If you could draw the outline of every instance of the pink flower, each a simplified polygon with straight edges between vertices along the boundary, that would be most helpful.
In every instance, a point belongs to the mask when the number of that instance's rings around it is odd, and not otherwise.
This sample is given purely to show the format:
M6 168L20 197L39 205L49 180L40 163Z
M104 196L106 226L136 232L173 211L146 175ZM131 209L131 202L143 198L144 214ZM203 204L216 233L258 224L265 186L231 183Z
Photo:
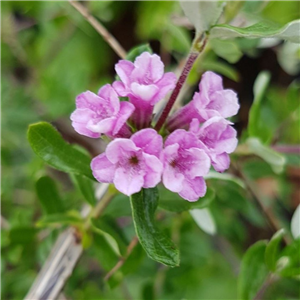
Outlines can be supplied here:
M222 172L229 168L230 163L230 159L228 153L232 153L235 149L237 145L238 141L236 137L237 134L235 129L229 125L233 124L221 117L214 117L206 121L199 129L199 120L193 119L190 125L190 131L194 133L206 147L206 151L210 158L212 164L216 171Z
M151 55L149 52L144 52L135 59L134 63L126 60L121 60L116 64L115 69L121 80L113 83L113 86L119 95L123 97L129 97L130 102L133 103L136 109L132 116L132 120L139 129L150 125L154 105L166 96L168 92L175 87L176 79L176 75L170 72L164 74L164 66L159 56L155 54Z
M118 136L127 137L131 135L131 132L129 128L126 124L126 122L134 110L134 106L128 102L120 102L117 94L108 83L99 90L98 95L97 95L89 91L87 91L77 96L76 101L76 110L71 114L72 125L77 133L93 138L99 138L101 134L105 134L110 137L114 137Z
M238 99L236 93L228 89L223 89L222 78L218 75L210 71L203 73L199 87L200 92L193 95L193 100L173 114L168 121L167 128L172 131L178 128L185 128L189 125L191 120L195 118L202 122L216 116L227 118L236 115L239 109Z
M199 197L203 197L206 192L206 185L203 176L208 173L210 166L210 159L202 148L206 148L202 144L192 132L188 132L182 129L179 129L170 134L165 143L165 148L162 153L161 158L164 165L164 169L162 178L164 186L171 191L176 192L183 198L189 201L197 201Z
M131 139L118 138L108 144L105 153L100 154L92 160L91 165L94 177L100 182L113 183L119 191L129 196L140 191L142 187L147 188L155 187L160 182L163 166L159 158L163 143L162 138L154 129L144 129L131 136Z

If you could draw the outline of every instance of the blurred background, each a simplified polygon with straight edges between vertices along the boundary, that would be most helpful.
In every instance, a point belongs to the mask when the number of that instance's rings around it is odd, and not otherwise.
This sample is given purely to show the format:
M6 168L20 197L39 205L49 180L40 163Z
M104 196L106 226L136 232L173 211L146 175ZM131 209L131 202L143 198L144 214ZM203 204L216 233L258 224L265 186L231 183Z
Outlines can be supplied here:
M36 191L36 183L39 178L46 175L56 181L57 189L66 210L79 210L84 202L81 195L73 185L67 175L47 167L32 151L26 138L28 125L41 120L51 122L68 142L82 146L93 156L101 152L103 148L101 142L79 136L71 127L69 117L75 107L75 96L86 90L97 91L99 87L114 80L114 64L120 59L97 32L68 2L16 1L1 1L1 57L2 141L1 150L2 166L1 243L2 299L21 299L25 296L50 252L57 237L64 227L55 225L46 235L40 233L45 229L35 226L44 212ZM116 262L116 258L103 251L101 242L95 238L92 244L86 249L63 290L66 299L237 299L236 285L241 257L248 247L258 240L270 238L273 233L248 191L233 183L212 179L208 182L219 192L210 208L218 232L213 236L201 230L187 212L179 214L159 211L160 227L165 229L181 250L181 264L179 268L169 269L148 259L140 246L136 247L130 263L120 276L108 287L103 278ZM204 71L212 70L222 75L225 87L238 92L241 108L234 120L242 144L246 137L249 111L253 100L253 85L260 71L270 71L271 79L260 108L259 124L261 132L261 139L268 145L299 145L299 94L296 88L299 77L300 45L282 41L238 38L234 40L210 42L188 78L183 102L190 100ZM160 55L168 70L174 70L183 64L194 36L194 30L176 1L94 1L83 3L89 10L115 37L127 51L138 45L148 43L156 54ZM262 196L282 227L288 228L292 214L299 203L300 193L299 153L282 153L287 162L283 172L278 175L266 162L256 157L240 157L238 153L233 155L232 160L242 165L243 172L255 182ZM299 1L270 1L240 2L228 2L224 21L232 21L235 26L244 26L265 20L283 25L300 17ZM133 232L128 199L122 197L109 205L106 217L117 221L122 230L125 242L129 242ZM293 279L282 279L267 289L265 299L299 299L299 282ZM231 10L239 10L238 18L232 19Z

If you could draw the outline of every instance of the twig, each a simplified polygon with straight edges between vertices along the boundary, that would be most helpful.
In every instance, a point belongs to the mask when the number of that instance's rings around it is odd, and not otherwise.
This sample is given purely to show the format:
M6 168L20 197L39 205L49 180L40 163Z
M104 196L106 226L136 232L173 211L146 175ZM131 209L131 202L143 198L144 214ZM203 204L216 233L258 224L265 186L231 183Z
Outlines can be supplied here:
M126 52L122 46L119 43L107 30L96 18L91 15L87 8L83 6L83 5L76 1L71 1L69 0L69 3L87 20L91 25L104 39L107 42L120 58L125 59L126 57Z
M260 208L263 213L266 217L270 225L274 232L276 232L281 229L281 228L277 220L273 214L272 211L266 208L258 192L259 189L256 187L254 183L247 178L241 170L237 164L234 168L238 174L239 176L244 182L247 189ZM287 238L285 235L283 239L286 245L289 243ZM234 164L231 165L234 166Z
M264 282L263 284L253 299L254 300L263 300L263 296L267 289L274 281L274 276L273 278L272 274L269 274L267 278Z
M51 252L39 273L25 298L29 300L44 300L57 299L61 291L67 280L71 275L83 251L82 245L78 239L80 237L75 227L70 227L59 235L59 236L51 251ZM93 213L99 215L101 214L111 198L106 193L109 184L100 184L96 192L97 199L100 200ZM89 216L90 206L86 204L80 214L84 217Z
M207 36L203 35L200 39L200 41L196 40L192 49L193 49L189 55L183 70L170 97L168 102L163 111L155 127L155 128L158 132L161 129L165 122L177 98L182 87L185 82L190 71L191 70L194 63L198 57L200 53L204 50L207 40Z
M10 228L10 225L8 221L1 215L0 217L1 219L1 228L7 230Z
M273 145L272 148L273 149L278 152L283 153L296 154L300 154L300 145Z
M105 281L107 281L116 271L120 269L125 262L127 258L128 258L135 247L138 243L138 239L137 236L135 236L130 243L127 248L126 255L126 256L121 258L113 268L108 272L104 278Z

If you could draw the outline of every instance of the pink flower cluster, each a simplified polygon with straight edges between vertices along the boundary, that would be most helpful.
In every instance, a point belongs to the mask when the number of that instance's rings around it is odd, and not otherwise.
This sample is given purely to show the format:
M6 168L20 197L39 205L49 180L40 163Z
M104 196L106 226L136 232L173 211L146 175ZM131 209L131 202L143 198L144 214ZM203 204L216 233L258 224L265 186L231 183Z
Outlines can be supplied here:
M169 134L165 140L157 131L151 128L151 124L154 105L161 100L175 87L176 77L172 72L164 73L164 65L158 55L144 52L133 62L122 60L116 64L115 69L120 79L111 85L107 84L100 89L97 95L89 91L80 94L76 99L76 110L71 114L72 125L77 132L92 138L97 138L104 134L112 140L108 145L104 153L97 156L92 160L91 165L94 177L100 182L113 183L118 190L128 196L138 192L143 188L151 188L162 182L167 189L177 193L183 198L189 201L196 201L206 193L206 186L204 178L212 165L216 171L222 172L228 168L230 163L229 154L235 150L237 144L236 131L232 128L232 123L225 119L236 114L239 108L237 96L233 91L224 89L222 83L222 78L212 72L207 72L202 75L202 79L199 85L199 92L195 94L191 102L184 106L172 115L166 122L166 130ZM128 101L120 101L119 97L128 97Z

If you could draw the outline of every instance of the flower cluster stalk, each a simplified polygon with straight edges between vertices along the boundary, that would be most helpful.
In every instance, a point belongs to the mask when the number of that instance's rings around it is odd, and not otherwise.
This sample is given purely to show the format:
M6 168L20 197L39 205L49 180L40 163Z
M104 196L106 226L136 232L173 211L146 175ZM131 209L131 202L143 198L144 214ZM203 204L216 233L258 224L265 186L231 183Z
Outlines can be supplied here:
M198 38L196 41L195 41L191 51L185 65L183 70L176 84L175 88L172 93L169 100L164 109L156 125L155 124L155 129L158 131L162 128L179 94L181 89L187 78L189 73L191 70L195 62L199 55L204 49L206 45L207 40L207 36L206 35L202 35L199 42Z

